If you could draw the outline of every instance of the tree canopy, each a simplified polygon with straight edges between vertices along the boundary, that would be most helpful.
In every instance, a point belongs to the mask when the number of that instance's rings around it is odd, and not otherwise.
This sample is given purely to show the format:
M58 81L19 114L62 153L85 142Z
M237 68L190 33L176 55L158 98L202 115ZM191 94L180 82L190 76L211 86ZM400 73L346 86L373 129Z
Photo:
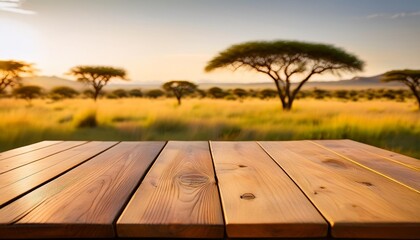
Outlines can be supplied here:
M21 79L22 75L27 74L32 74L34 71L33 65L22 61L6 60L0 60L0 92L4 90L6 87L10 86L14 86L18 84Z
M184 95L192 93L197 90L197 85L193 83L188 81L178 80L173 80L175 81L170 81L165 83L162 87L167 91L168 91L172 92L175 96L178 102L178 105L181 105L181 99Z
M415 96L418 103L419 111L420 109L420 70L414 70L407 69L403 70L395 70L387 72L382 76L381 80L385 82L398 81L403 83L409 87L413 94Z
M29 102L33 99L42 95L42 88L38 86L33 85L29 85L27 86L22 86L13 90L13 94L18 98L21 98L26 100Z
M74 89L70 87L64 86L60 86L53 88L50 92L52 98L57 100L59 99L72 98L78 95L80 93Z
M76 66L70 70L70 74L77 77L77 81L82 82L88 84L92 86L94 90L93 98L96 101L102 88L113 78L119 78L123 80L129 80L126 77L126 71L121 68L117 68L106 66Z
M220 53L206 64L205 71L209 72L219 68L231 67L234 71L240 68L256 71L268 75L275 83L279 97L285 110L291 109L294 100L297 94L302 87L313 75L325 73L330 73L339 75L342 72L352 72L362 70L365 63L354 55L346 52L342 49L327 44L311 43L295 41L287 41L279 40L277 41L257 41L249 42L233 45ZM297 79L297 85L292 91L291 84Z

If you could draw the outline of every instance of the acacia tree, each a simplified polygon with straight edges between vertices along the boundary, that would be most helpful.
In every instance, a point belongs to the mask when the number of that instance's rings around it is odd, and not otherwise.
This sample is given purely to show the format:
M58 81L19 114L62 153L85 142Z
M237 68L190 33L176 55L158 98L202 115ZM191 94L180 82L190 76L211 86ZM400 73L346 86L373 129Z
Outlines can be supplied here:
M27 100L28 103L30 103L32 99L39 97L42 95L42 88L38 86L34 86L30 85L28 86L22 86L13 90L13 94L18 98L21 98Z
M35 71L34 70L32 65L22 61L6 60L2 60L4 61L0 61L0 92L5 91L6 87L10 86L12 87L18 84L21 79L22 75L27 74L31 74Z
M121 68L117 68L106 66L76 66L70 70L69 74L73 75L77 77L77 81L85 83L92 86L94 92L92 97L96 101L103 87L113 78L119 78L123 80L127 80L126 77L126 71Z
M250 42L234 45L223 51L207 63L204 71L209 72L217 68L232 67L234 71L240 68L256 71L268 75L274 82L276 86L278 94L284 110L290 110L297 94L304 84L314 75L325 73L340 74L340 72L353 72L363 69L364 63L354 55L350 54L339 48L330 45L292 41L258 41ZM297 86L292 90L292 80L297 82Z
M395 70L387 72L382 76L381 80L385 82L396 81L402 82L404 84L409 87L413 94L415 96L418 103L419 111L420 109L420 70L411 70L407 69L405 70Z
M178 102L178 105L181 105L181 98L186 94L192 93L196 91L197 89L197 85L191 82L187 81L176 80L174 81L170 81L163 84L162 88L169 92L172 92L175 96Z

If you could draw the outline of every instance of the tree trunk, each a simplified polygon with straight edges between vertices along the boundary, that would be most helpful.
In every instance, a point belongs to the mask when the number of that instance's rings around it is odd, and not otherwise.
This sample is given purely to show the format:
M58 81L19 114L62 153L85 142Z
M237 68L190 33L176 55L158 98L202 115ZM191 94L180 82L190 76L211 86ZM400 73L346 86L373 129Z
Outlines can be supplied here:
M93 98L95 102L96 102L99 95L99 90L97 90L95 89Z
M415 92L415 96L417 100L418 105L418 109L420 112L420 97L419 93Z
M281 89L279 85L278 80L274 80L277 90L280 101L281 101L283 110L286 110L287 112L287 104L283 95L282 94Z
M285 111L290 111L292 108L294 98L293 100L293 98L289 98L287 102L286 101L286 106L284 108Z
M420 92L417 91L417 87L415 86L411 86L407 84L405 84L409 86L409 87L416 99L418 104L418 109L420 112Z
M178 102L178 105L181 105L181 97L176 97Z

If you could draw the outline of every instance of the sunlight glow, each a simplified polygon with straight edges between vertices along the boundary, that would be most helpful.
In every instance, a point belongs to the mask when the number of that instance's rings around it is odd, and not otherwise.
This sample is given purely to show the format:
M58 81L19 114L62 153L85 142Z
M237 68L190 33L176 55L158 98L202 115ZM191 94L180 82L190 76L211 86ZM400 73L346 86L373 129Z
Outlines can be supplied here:
M23 2L22 0L0 0L0 10L5 11L17 13L22 14L36 14L36 12L29 10L22 9L21 6Z

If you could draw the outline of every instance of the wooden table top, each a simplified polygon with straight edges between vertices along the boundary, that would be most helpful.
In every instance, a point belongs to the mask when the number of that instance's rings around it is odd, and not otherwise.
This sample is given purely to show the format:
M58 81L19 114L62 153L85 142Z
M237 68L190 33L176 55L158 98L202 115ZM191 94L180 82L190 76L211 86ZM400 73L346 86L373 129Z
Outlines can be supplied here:
M192 238L309 238L420 239L420 160L349 140L320 140L316 141L225 142L211 141L129 142L45 141L0 153L0 238Z

